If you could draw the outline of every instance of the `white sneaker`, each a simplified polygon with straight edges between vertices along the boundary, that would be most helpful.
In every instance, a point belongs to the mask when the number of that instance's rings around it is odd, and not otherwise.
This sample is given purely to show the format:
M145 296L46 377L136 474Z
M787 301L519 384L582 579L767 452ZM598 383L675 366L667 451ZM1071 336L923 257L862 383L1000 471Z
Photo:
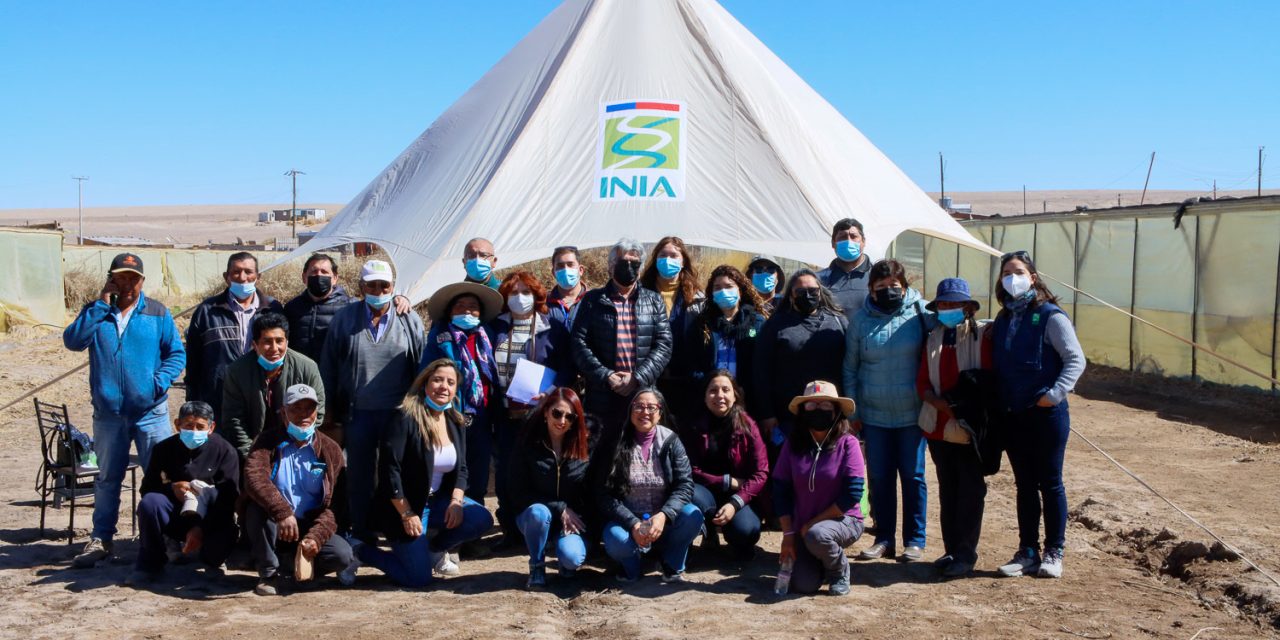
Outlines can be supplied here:
M1039 554L1037 550L1032 548L1025 548L1019 550L1010 562L998 568L998 572L1003 576L1008 577L1015 577L1025 575L1031 575L1036 573L1040 566Z
M461 574L459 565L450 558L450 554L442 552L433 555L434 560L433 569L436 574L443 577L454 577Z
M1049 578L1060 578L1063 570L1063 554L1061 550L1057 549L1050 549L1045 552L1037 573L1038 577Z

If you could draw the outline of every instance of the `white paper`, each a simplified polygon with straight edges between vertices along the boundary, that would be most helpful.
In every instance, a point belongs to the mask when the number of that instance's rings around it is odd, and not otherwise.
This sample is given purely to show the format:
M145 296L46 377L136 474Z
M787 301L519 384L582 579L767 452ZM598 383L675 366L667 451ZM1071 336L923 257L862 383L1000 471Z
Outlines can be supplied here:
M551 389L554 385L555 371L527 359L521 359L517 363L506 394L509 399L522 404L532 404L532 398Z

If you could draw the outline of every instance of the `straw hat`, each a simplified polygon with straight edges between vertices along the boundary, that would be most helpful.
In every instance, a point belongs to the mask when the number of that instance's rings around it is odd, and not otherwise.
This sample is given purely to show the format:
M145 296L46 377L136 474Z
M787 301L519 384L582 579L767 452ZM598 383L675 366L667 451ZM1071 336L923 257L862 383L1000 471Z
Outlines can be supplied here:
M502 294L486 285L478 283L463 281L444 286L431 295L427 304L427 310L432 322L449 320L447 305L458 296L464 294L470 294L476 296L481 302L481 322L488 322L500 314L503 307Z
M847 416L853 413L856 404L850 398L840 397L834 384L826 381L818 380L807 384L803 393L792 400L789 405L790 412L797 415L801 406L808 401L830 401L839 404L843 415Z

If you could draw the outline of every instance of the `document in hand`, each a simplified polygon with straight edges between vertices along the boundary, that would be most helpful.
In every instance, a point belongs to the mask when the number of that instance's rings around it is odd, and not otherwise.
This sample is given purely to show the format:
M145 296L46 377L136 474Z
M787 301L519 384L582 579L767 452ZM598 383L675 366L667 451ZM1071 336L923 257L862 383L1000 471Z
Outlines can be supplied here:
M533 404L532 398L551 389L554 385L555 371L526 359L521 359L517 364L506 394L508 398L522 404Z

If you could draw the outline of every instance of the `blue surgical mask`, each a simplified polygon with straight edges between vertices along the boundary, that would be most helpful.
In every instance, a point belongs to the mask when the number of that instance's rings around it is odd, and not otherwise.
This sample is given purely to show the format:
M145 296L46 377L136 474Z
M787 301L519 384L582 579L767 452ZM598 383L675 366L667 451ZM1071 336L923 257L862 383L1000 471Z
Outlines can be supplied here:
M486 260L478 258L474 258L466 261L465 268L468 275L471 279L479 281L487 281L492 271L492 265Z
M468 314L457 314L452 316L451 323L456 327L463 330L470 330L474 329L480 325L481 321L478 317Z
M243 300L253 295L256 291L256 282L238 283L240 282L231 282L229 285L230 292L235 298Z
M848 262L857 261L862 254L860 243L845 239L838 242L836 246L836 253L841 260Z
M949 328L953 328L964 322L965 317L965 309L950 309L937 311L937 317L940 323Z
M429 408L438 412L442 412L450 408L451 404L440 405L433 401L429 395L424 395L423 401L425 405L429 407Z
M209 437L209 431L179 430L180 439L187 448L193 450L201 446L206 443Z
M366 294L364 300L372 309L381 309L389 304L394 297L394 293L385 293L387 294L376 295Z
M304 442L310 440L313 436L316 430L316 426L314 422L310 427L304 428L289 422L287 425L287 432L295 440Z
M567 290L576 287L580 280L580 270L566 268L555 271L554 276L557 283L560 287Z
M260 354L257 357L259 365L266 371L269 372L273 371L279 368L283 365L284 360L283 356L280 360L273 362L268 360Z
M656 265L658 272L663 278L670 279L676 277L680 272L682 268L682 261L677 258L673 258L661 257L656 261Z
M717 306L725 310L731 309L738 305L740 298L740 293L738 287L717 290L713 292L713 299Z
M757 272L752 277L753 285L760 294L772 296L776 288L778 280L777 275L772 272Z

